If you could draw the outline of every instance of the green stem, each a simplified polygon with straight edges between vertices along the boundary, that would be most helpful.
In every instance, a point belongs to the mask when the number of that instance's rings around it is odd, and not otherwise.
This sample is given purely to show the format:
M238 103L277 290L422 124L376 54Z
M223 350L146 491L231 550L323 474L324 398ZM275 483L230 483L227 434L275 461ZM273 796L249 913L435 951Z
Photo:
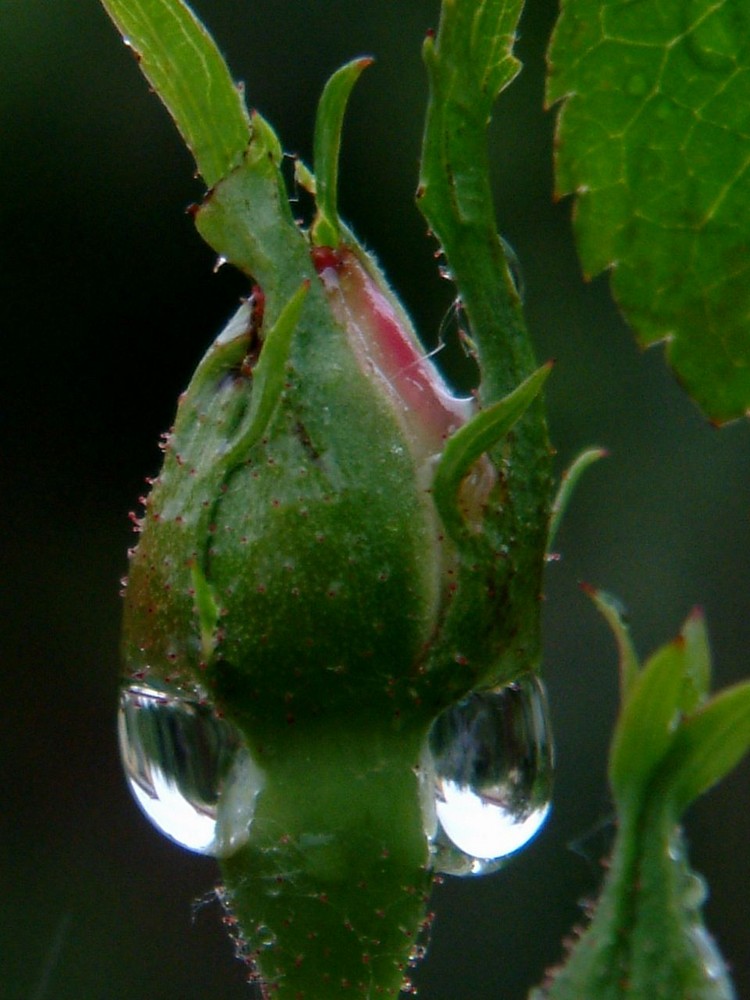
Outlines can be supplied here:
M481 376L477 398L485 411L510 396L537 368L521 305L496 227L486 130L495 98L519 71L511 49L523 0L443 0L439 32L426 38L424 52L430 88L417 200L432 233L439 241L468 319ZM542 400L536 398L503 440L495 443L489 451L498 481L489 499L481 531L460 546L460 587L444 628L445 644L453 644L476 666L470 684L486 685L503 682L539 665L539 608L551 494L550 450ZM487 633L498 635L498 645L491 649L483 638L472 639L461 626L473 607L485 605L488 611ZM494 563L491 574L474 573L478 545ZM455 671L447 675L439 662L429 664L449 690L459 682ZM501 631L491 622L503 622Z
M423 50L431 91L424 138L418 204L445 254L469 321L482 373L480 399L485 404L505 397L536 368L522 309L497 230L490 178L490 164L486 133L492 105L499 91L518 71L503 29L513 30L522 5L519 0L509 3L481 0L466 5L450 0L444 3L438 37L428 37ZM501 46L505 41L508 54L495 55L495 64L486 49Z
M278 747L266 747L261 759L266 772L266 784L260 794L248 845L221 865L231 907L248 937L247 946L261 977L281 1000L328 1000L339 996L398 997L416 942L415 938L424 919L430 881L416 767L425 733L421 729L399 734L374 731L365 713L362 724L347 730L329 725L293 727Z
M703 881L690 870L685 856L682 834L670 802L661 794L652 794L640 810L627 811L622 817L604 890L589 927L577 942L566 963L543 990L533 991L530 1000L676 1000L733 1000L735 995L719 952L703 925L700 909L706 895Z

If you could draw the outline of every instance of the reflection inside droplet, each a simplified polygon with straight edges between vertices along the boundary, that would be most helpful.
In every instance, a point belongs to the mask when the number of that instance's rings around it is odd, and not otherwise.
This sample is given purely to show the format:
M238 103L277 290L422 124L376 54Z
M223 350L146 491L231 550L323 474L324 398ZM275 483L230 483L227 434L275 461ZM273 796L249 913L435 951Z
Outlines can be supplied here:
M129 788L141 809L154 826L179 845L198 853L220 856L230 855L247 840L256 797L263 784L263 774L251 757L237 728L217 715L212 705L197 692L188 695L141 684L134 684L123 689L120 699L118 722L120 752Z
M553 764L553 753L544 687L537 677L529 675L514 684L473 694L441 714L432 726L421 767L423 811L435 869L455 875L484 874L499 868L508 856L525 846L538 832L549 813Z

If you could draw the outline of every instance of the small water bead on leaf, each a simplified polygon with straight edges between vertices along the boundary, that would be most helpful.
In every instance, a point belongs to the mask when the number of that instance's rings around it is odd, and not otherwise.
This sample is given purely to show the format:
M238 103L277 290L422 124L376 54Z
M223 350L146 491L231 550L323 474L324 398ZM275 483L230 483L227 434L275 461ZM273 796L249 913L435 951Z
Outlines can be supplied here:
M553 748L544 687L536 676L529 675L512 684L473 694L441 714L432 726L422 764L424 815L434 868L450 875L479 875L498 870L508 857L524 847L542 827L550 808L553 762Z
M213 707L200 693L160 689L145 683L132 683L121 691L118 719L120 753L129 788L144 814L157 829L179 845L195 852L218 857L233 854L247 839L256 797L263 784L263 773L252 759L239 732L231 723L217 715Z

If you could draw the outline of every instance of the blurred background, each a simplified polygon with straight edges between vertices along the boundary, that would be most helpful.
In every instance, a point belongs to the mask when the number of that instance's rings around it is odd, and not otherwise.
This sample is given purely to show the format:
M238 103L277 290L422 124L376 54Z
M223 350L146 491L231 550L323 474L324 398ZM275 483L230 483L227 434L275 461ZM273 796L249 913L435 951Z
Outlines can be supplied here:
M0 734L0 997L4 1000L253 1000L223 932L217 904L194 905L217 883L215 864L177 849L151 829L131 801L118 767L114 722L118 673L119 583L133 537L127 516L159 462L157 444L192 369L245 290L242 280L214 263L183 210L202 195L187 152L96 0L0 0L0 320L4 358L0 370L2 552L2 685L7 703ZM480 881L447 880L436 892L437 913L429 956L415 977L424 1000L519 1000L560 955L560 943L598 883L610 812L605 781L605 753L617 703L614 643L577 584L583 579L620 595L642 654L673 636L694 604L705 607L713 643L717 687L747 675L750 643L750 429L745 422L719 431L707 425L664 369L661 349L639 353L609 297L606 277L585 284L571 249L569 202L553 203L551 165L553 114L542 111L544 50L557 5L549 0L529 0L518 48L526 69L498 106L491 132L500 227L523 262L529 319L539 357L559 360L548 391L550 427L562 469L584 445L604 444L612 454L587 475L558 539L562 560L549 565L546 604L546 673L559 749L555 809L545 832L506 870ZM315 101L329 73L353 55L372 52L378 59L356 88L346 128L341 197L343 214L379 257L430 344L451 302L451 288L436 276L432 245L413 203L425 91L419 44L438 16L438 0L200 0L194 6L205 17L253 104L278 128L286 149L309 159ZM687 825L693 863L712 885L706 919L733 967L740 996L750 997L750 770L747 763L691 810Z

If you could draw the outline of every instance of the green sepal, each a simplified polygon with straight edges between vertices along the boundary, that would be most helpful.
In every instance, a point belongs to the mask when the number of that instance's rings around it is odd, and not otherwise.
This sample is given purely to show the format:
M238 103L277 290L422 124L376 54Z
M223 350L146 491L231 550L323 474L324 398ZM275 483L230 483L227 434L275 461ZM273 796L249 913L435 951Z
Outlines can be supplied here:
M211 661L215 647L220 611L213 588L208 582L202 568L196 559L191 563L190 572L194 593L195 609L198 619L203 660L206 665Z
M552 547L564 515L574 492L582 476L589 467L609 455L605 448L588 448L580 453L562 475L561 480L550 511L548 538L548 550Z
M351 92L360 75L374 60L370 57L362 57L351 61L335 72L328 81L319 101L315 125L313 155L317 214L310 233L314 245L336 247L340 243L341 227L337 205L339 156L344 116Z
M462 482L472 467L482 456L502 440L525 412L541 390L552 368L551 362L538 369L507 396L482 410L448 439L435 472L432 489L434 501L446 529L451 537L460 544L466 539L466 525L458 500L458 492Z
M137 55L141 70L165 105L195 159L198 171L210 187L237 165L250 140L250 124L240 88L233 81L227 66L212 38L187 5L177 0L102 0L103 5L125 40Z
M226 459L226 465L238 464L263 434L282 395L292 336L297 328L311 283L306 279L284 307L270 330L265 334L260 358L252 373L253 385L248 413L244 427L240 428Z
M583 583L582 588L591 599L608 624L615 638L618 649L621 704L626 703L640 670L640 666L622 605L614 596Z

